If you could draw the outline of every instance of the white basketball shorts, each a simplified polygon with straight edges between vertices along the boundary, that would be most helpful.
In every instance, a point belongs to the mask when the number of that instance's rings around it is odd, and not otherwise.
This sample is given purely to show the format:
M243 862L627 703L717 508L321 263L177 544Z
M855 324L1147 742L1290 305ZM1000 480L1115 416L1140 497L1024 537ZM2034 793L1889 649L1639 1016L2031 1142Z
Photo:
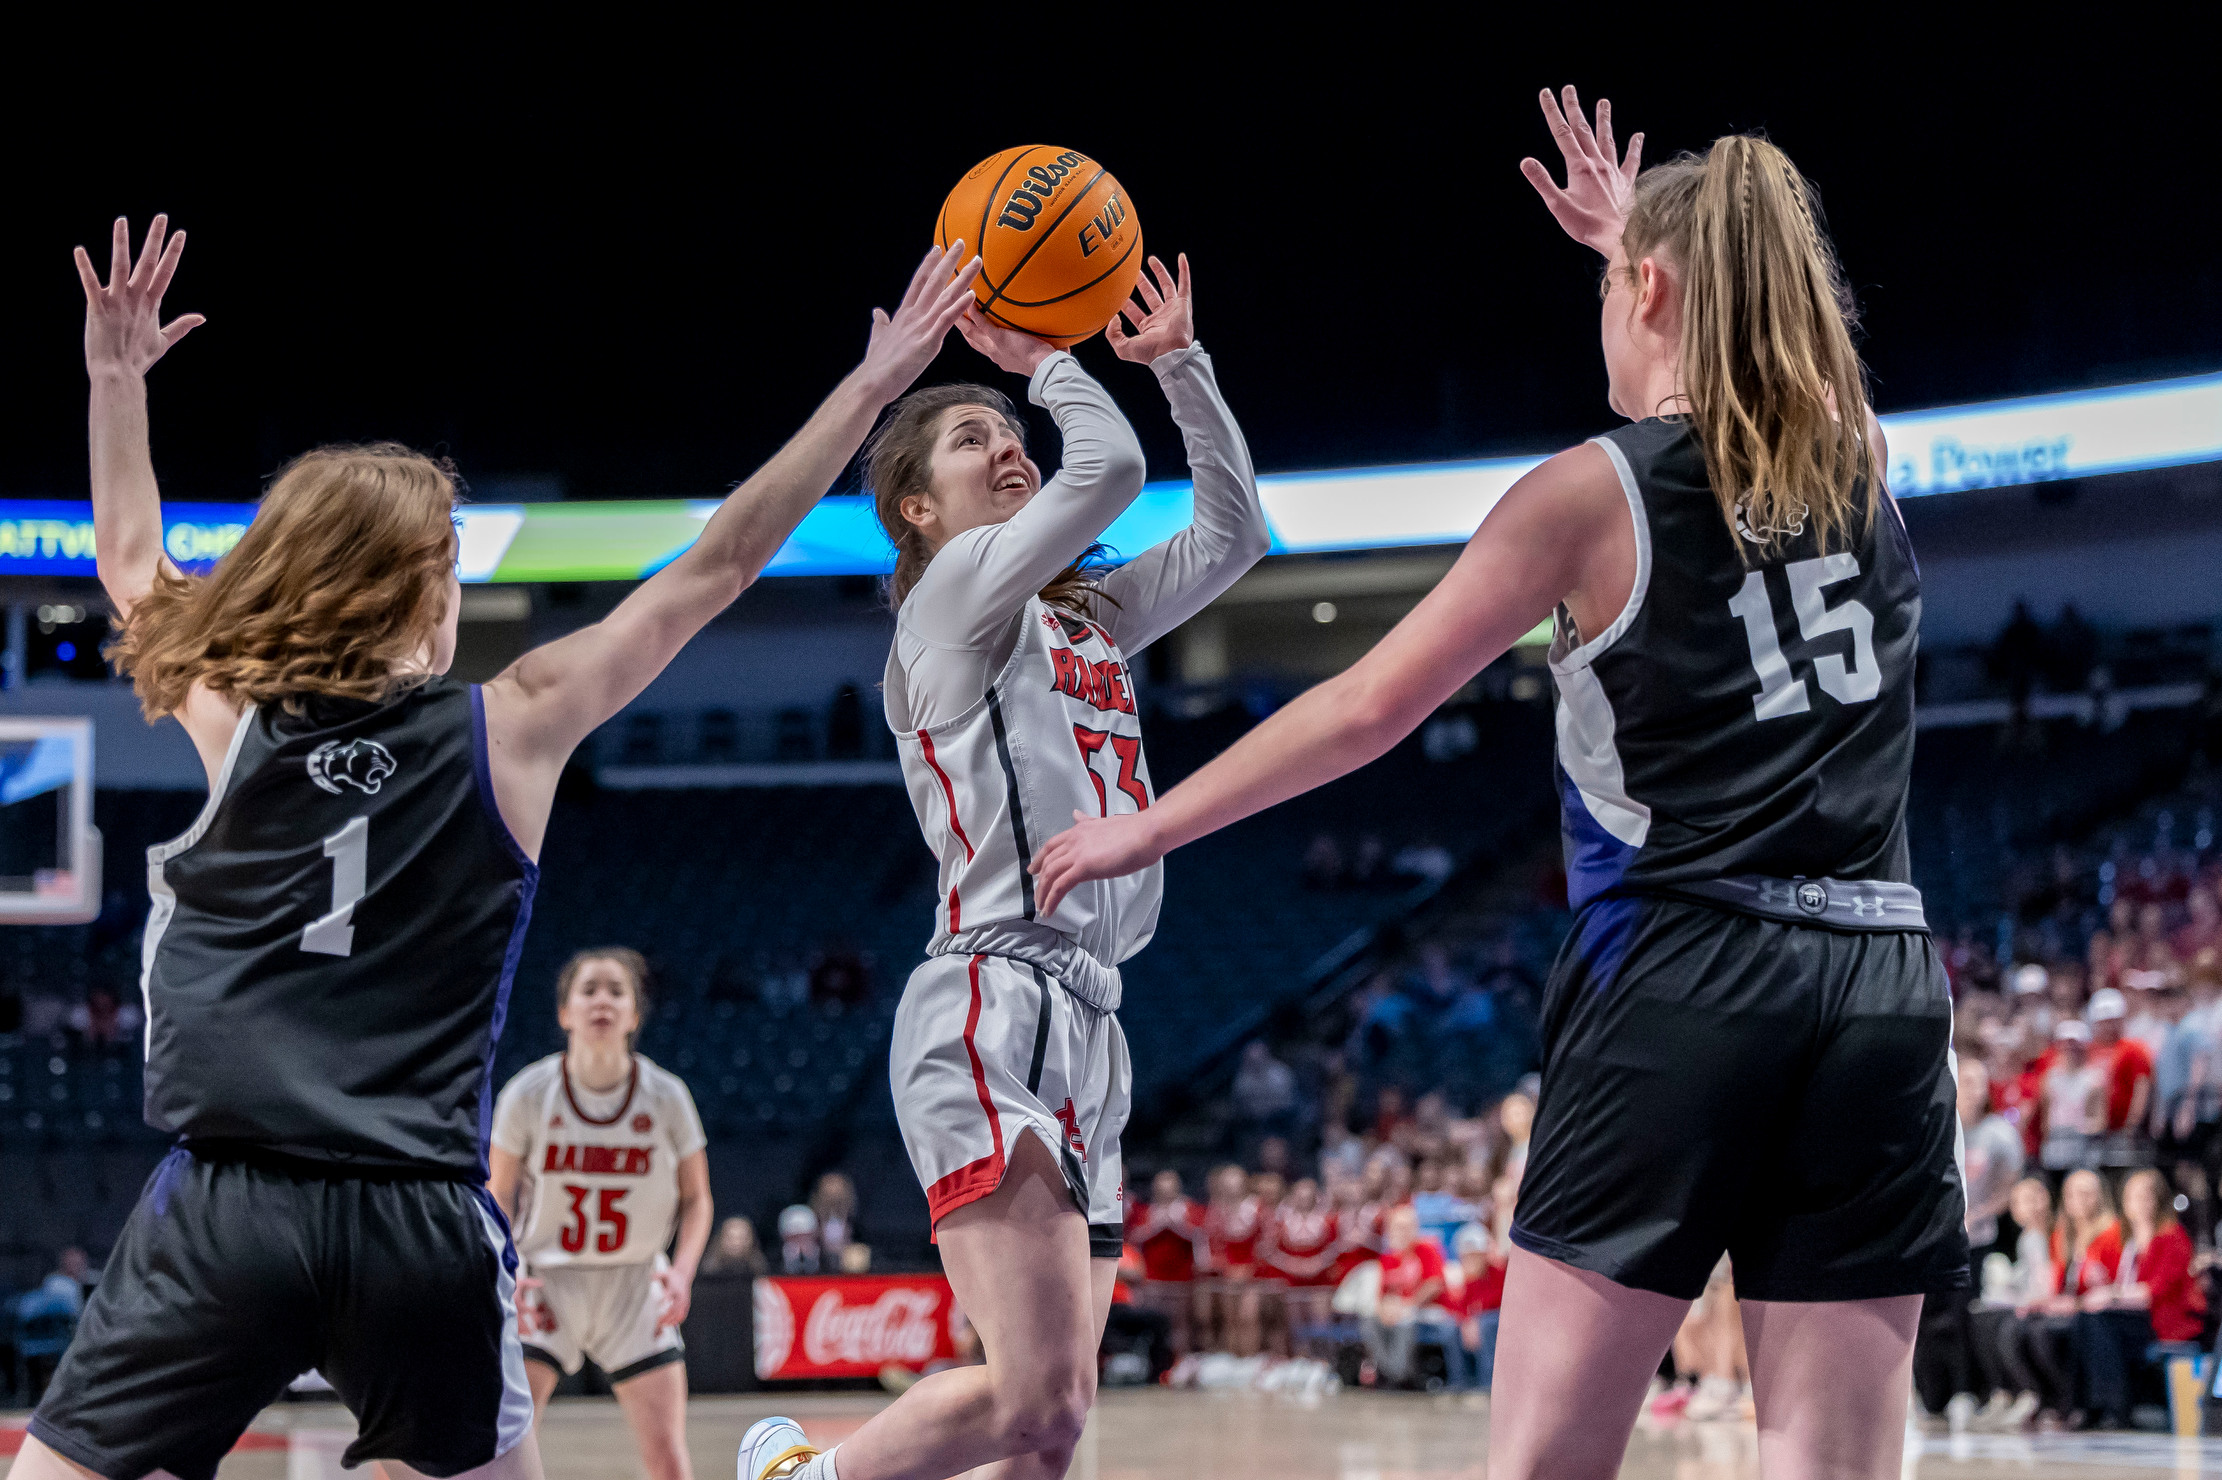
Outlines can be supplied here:
M614 1385L685 1357L678 1328L656 1326L662 1298L653 1276L669 1267L667 1257L659 1252L652 1262L594 1266L558 1266L530 1271L543 1287L520 1297L520 1304L531 1308L538 1328L523 1336L525 1355L567 1374L578 1372L584 1359L592 1359Z
M1122 1244L1124 1212L1120 1138L1130 1111L1131 1071L1125 1039L1115 1015L1086 1005L1037 966L1007 957L946 955L927 959L910 977L895 1019L891 1064L893 1096L908 1154L927 1193L933 1222L998 1188L1016 1137L1031 1130L1056 1155L1076 1204L1088 1220L1092 1255L1116 1259Z

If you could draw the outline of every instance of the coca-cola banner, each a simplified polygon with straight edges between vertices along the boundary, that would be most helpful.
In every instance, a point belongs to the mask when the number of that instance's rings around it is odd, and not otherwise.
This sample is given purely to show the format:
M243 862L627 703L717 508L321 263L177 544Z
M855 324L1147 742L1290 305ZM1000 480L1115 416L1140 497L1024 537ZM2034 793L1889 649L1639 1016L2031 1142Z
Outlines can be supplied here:
M914 1369L955 1354L953 1332L959 1317L949 1284L939 1275L865 1275L852 1276L760 1278L754 1286L755 1371L762 1380L870 1376L891 1362Z

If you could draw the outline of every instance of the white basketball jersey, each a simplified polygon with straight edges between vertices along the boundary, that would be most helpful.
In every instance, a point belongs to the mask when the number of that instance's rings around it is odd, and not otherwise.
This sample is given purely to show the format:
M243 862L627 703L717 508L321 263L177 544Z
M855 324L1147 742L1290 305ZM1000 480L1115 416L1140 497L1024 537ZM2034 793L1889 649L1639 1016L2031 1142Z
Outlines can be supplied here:
M616 1090L595 1096L569 1078L560 1052L530 1064L503 1088L496 1107L494 1143L525 1163L514 1233L519 1253L534 1267L619 1265L649 1261L665 1249L674 1232L678 1207L677 1165L707 1144L698 1114L685 1083L636 1052L632 1080Z
M1030 867L1036 848L1071 825L1074 814L1106 816L1142 810L1154 800L1143 751L1133 683L1123 654L1100 625L1029 597L1011 655L978 703L953 719L931 728L897 732L907 786L927 840L939 856L937 932L929 953L984 949L1002 926L1023 923L1046 926L1107 969L1143 948L1154 933L1162 896L1162 866L1077 887L1048 915L1040 913ZM1105 972L1113 985L1101 1007L1116 1007L1115 975Z

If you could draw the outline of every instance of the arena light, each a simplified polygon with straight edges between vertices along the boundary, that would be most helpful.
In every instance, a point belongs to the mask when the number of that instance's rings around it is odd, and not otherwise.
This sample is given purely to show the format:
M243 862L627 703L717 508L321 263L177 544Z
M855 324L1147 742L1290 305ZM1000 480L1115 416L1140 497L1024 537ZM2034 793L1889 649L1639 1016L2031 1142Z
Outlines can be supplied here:
M1894 492L1904 498L2222 460L2222 374L1885 416ZM1259 481L1276 553L1355 551L1463 542L1516 480L1543 459L1529 456L1448 463L1264 476ZM639 579L661 568L693 543L715 500L468 505L460 513L459 573L466 582L546 582ZM867 498L843 495L822 499L765 569L768 576L883 574L893 559ZM80 501L0 501L0 575L94 575L94 539L90 505ZM166 508L164 548L186 570L206 570L235 544L255 512L254 504L179 504ZM1187 481L1151 483L1104 535L1116 558L1129 558L1185 526L1193 503Z

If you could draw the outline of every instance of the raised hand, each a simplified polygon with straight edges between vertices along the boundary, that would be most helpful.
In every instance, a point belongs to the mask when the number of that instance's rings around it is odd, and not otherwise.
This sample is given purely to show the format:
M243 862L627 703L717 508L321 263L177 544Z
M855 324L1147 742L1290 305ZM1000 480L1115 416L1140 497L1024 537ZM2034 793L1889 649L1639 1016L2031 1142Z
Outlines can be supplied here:
M206 319L200 314L186 314L164 325L160 318L162 298L176 271L187 237L183 231L167 238L167 216L159 213L153 220L135 265L131 257L127 219L119 217L113 225L109 282L103 285L84 246L74 248L74 258L87 300L85 351L89 376L112 370L140 376L170 348Z
M1565 160L1569 179L1562 190L1542 163L1533 157L1524 158L1519 166L1557 220L1570 236L1610 257L1621 236L1632 200L1643 147L1643 133L1632 134L1624 158L1616 155L1609 100L1598 101L1594 130L1582 111L1575 88L1570 85L1563 89L1564 112L1548 88L1539 93L1543 112Z
M982 268L979 257L965 258L965 244L957 239L945 250L938 248L927 251L894 314L874 308L870 340L861 370L884 402L899 396L935 358L949 329L957 323L973 301L972 285Z
M1055 836L1036 854L1030 871L1035 875L1038 913L1047 917L1071 890L1086 881L1123 876L1146 867L1162 858L1164 850L1154 841L1149 813L1139 812L1109 817L1089 817L1075 810L1075 826Z
M1120 311L1133 328L1131 336L1116 315L1105 328L1105 337L1119 357L1145 365L1164 353L1191 346L1195 340L1192 300L1192 282L1188 260L1184 253L1178 255L1179 273L1177 282L1155 255L1148 259L1149 272L1138 277L1137 290L1144 303L1140 310L1129 300Z
M959 331L971 346L1006 371L1031 377L1046 358L1057 352L1056 347L1035 336L993 323L976 308L968 308L957 324Z

